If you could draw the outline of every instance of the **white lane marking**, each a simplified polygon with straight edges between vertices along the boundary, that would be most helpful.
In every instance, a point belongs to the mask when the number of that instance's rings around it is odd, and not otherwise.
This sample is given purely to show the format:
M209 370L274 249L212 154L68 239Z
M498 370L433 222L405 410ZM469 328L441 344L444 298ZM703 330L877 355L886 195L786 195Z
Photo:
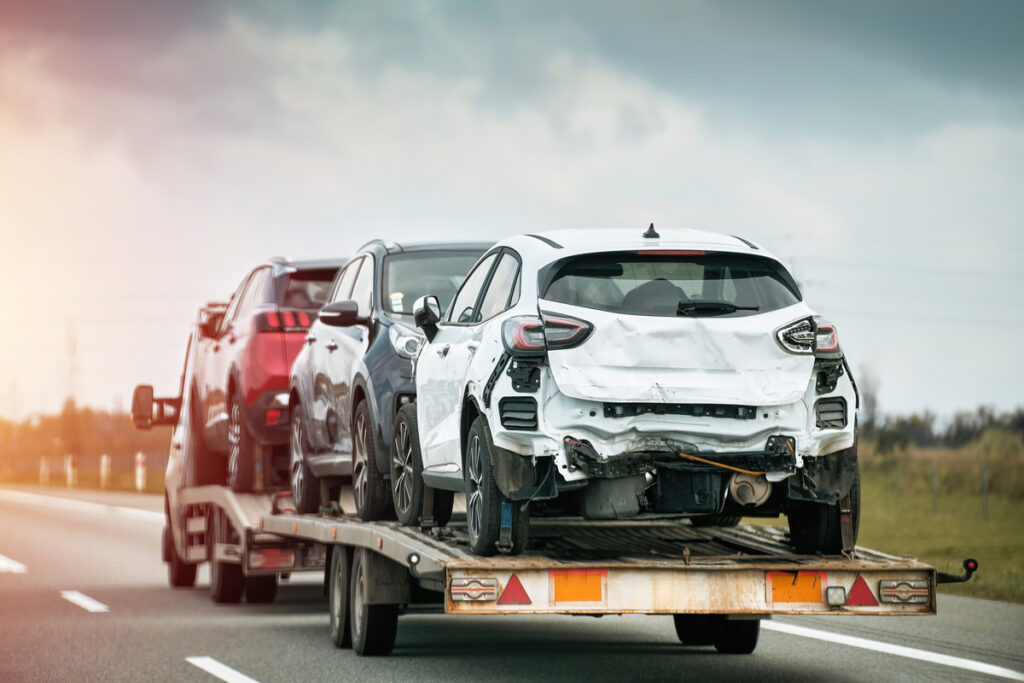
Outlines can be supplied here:
M888 643L777 622L764 620L762 624L762 628L792 635L796 635L899 656L985 674L1017 681L1024 681L1024 673L987 663Z
M164 514L160 512L129 507L111 505L55 496L2 489L0 489L0 500L27 503L46 506L52 508L60 508L80 512L97 512L111 514L115 514L119 516L154 522L164 522Z
M258 683L257 681L233 669L211 657L205 656L186 657L187 662L203 670L221 680L231 683Z
M61 597L66 600L92 613L104 613L109 612L109 607L92 598L77 591L61 591Z
M0 555L0 573L9 573L24 574L27 570L26 566L12 559L2 555Z

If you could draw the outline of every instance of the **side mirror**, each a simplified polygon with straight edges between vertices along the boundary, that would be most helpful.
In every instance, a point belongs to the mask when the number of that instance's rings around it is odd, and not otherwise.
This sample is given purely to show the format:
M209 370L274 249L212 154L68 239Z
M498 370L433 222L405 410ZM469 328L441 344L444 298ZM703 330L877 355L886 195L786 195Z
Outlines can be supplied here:
M415 325L422 330L428 341L432 341L437 333L437 325L440 320L441 314L440 307L436 296L426 296L418 298L414 303L413 308L413 316Z
M181 406L181 398L154 398L154 391L151 385L137 385L133 393L132 402L132 420L137 429L147 430L155 426L173 426L177 424Z
M342 300L325 305L320 309L318 318L322 322L327 325L338 327L343 327L355 325L364 321L358 316L358 305L355 301L349 300Z

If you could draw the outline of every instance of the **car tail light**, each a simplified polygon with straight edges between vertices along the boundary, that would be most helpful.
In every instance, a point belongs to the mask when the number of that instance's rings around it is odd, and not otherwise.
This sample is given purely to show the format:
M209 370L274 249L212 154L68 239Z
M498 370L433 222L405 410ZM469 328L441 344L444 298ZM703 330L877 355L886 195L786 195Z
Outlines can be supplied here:
M502 337L506 351L512 356L536 356L543 355L546 349L544 323L540 318L533 316L517 316L505 320L502 325Z
M777 330L775 336L778 343L787 351L798 354L812 354L815 338L815 333L812 319L806 318L789 324Z
M593 324L567 315L543 313L544 333L548 349L563 349L576 347L583 343L590 335L593 330Z
M304 331L311 325L311 317L309 313L301 310L281 309L273 309L256 313L256 328L258 332L271 332Z
M826 358L839 358L842 354L839 344L838 335L834 325L820 317L814 317L815 331L814 352L817 357Z

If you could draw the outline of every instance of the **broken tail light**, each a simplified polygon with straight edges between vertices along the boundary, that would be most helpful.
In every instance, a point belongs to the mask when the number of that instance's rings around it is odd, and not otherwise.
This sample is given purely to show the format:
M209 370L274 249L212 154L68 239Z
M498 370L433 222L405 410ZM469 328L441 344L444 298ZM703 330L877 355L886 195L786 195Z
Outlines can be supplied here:
M820 317L815 317L813 321L815 325L814 352L815 356L821 358L840 358L842 355L839 344L837 332L833 324Z

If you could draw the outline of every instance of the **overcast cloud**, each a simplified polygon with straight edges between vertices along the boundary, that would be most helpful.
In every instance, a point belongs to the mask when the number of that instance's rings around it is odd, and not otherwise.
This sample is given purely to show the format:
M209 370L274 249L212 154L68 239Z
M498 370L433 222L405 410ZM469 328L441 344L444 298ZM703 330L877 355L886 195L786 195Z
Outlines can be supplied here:
M271 254L310 256L348 254L371 236L406 239L504 235L568 227L692 227L739 234L762 243L791 265L812 306L835 321L851 359L874 377L885 412L931 409L944 414L986 402L1004 410L1020 405L1024 372L1011 359L1022 331L1024 179L1024 3L631 2L627 3L319 3L109 2L17 3L0 0L0 300L2 311L0 413L19 416L57 408L70 390L86 403L106 408L147 379L164 392L175 391L189 323L201 301L227 297L250 266ZM77 375L67 352L71 326L77 341Z

